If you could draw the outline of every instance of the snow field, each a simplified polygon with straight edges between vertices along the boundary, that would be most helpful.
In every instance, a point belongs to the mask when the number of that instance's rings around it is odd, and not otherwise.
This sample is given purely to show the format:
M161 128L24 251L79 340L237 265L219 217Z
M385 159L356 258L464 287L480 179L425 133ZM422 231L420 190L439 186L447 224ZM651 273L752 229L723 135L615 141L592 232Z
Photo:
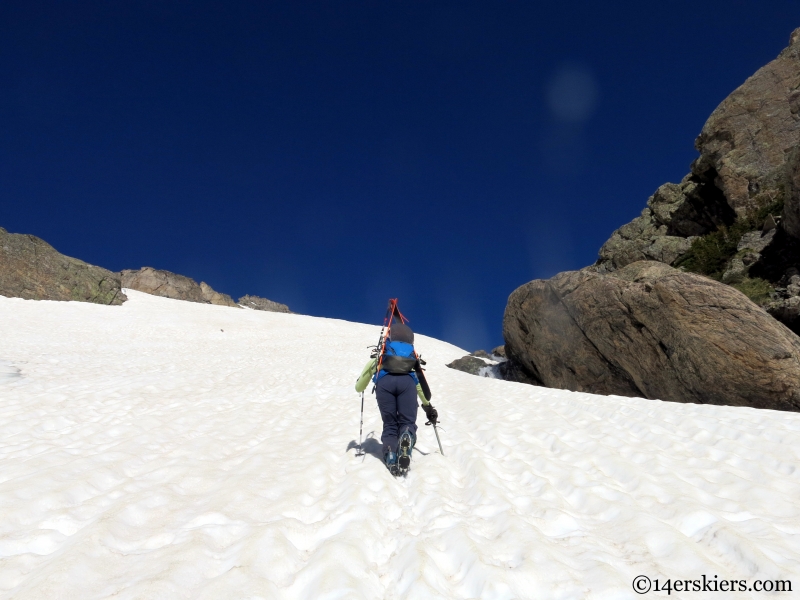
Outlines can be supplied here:
M557 391L467 375L443 366L466 352L445 343L418 335L417 346L428 362L428 376L443 423L444 458L420 410L418 447L407 479L394 479L379 460L380 418L372 394L365 401L366 457L355 458L361 400L352 388L380 328L328 319L193 304L131 292L122 307L0 299L0 598L170 598L330 599L347 598L639 598L630 587L634 577L693 579L705 575L734 579L789 579L800 589L800 415L743 408L688 405ZM764 598L765 593L727 593L732 598ZM704 597L673 592L671 597Z

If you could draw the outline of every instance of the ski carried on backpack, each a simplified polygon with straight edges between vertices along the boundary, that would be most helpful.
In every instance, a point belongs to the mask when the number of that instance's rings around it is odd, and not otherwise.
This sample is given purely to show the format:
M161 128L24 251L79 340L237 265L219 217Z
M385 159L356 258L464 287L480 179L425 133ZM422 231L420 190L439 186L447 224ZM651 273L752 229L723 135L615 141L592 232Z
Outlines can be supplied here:
M390 299L383 325L375 352L373 356L378 358L377 368L376 372L379 372L382 365L384 352L385 340L390 337L391 327L392 322L395 317L399 319L401 323L405 323L407 320L398 309L397 302L399 300L395 299Z

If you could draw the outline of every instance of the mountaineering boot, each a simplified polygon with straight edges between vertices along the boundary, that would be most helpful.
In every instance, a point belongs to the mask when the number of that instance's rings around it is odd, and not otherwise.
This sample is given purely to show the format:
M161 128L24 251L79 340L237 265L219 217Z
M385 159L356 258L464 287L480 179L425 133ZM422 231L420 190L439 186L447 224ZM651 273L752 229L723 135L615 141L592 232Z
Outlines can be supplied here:
M399 442L399 449L398 465L400 473L406 473L410 465L412 451L416 440L414 435L410 430L406 430L400 437Z
M390 450L386 450L384 456L384 460L387 467L392 474L395 475L397 474L397 464L398 458L396 453Z

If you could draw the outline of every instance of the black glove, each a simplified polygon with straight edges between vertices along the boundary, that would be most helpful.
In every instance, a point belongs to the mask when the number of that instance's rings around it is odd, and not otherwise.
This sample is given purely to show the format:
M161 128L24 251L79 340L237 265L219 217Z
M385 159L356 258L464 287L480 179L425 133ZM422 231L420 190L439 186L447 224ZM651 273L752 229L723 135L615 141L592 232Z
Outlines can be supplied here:
M432 404L423 404L422 407L427 417L429 422L428 424L436 424L438 419L438 413Z

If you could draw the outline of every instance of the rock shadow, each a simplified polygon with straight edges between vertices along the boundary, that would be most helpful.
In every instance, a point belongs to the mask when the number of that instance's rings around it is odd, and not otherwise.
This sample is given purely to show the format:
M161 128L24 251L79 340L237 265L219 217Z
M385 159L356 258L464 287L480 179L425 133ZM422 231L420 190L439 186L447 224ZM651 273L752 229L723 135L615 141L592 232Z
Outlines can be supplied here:
M0 359L0 384L5 383L10 383L21 378L22 376L20 369L16 367L9 361Z

